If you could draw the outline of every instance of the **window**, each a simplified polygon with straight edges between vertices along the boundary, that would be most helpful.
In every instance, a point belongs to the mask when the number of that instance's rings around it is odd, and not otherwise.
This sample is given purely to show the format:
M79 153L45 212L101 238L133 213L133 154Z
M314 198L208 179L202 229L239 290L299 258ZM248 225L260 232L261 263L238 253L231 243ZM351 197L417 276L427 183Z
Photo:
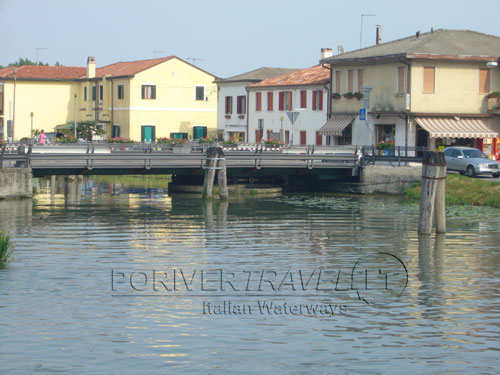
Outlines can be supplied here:
M195 97L196 95L196 100L199 101L205 100L205 87L203 86L196 86L196 90Z
M336 71L335 74L335 93L341 94L341 73L340 71Z
M154 85L142 85L141 90L141 98L144 99L156 99L156 86Z
M233 97L231 96L226 96L225 99L225 114L232 114L233 108Z
M118 85L118 98L119 100L123 100L124 98L124 85Z
M398 67L397 70L397 93L404 93L405 91L405 67Z
M237 96L237 113L240 114L246 114L246 96Z
M424 67L423 88L423 92L426 93L434 93L435 91L435 67Z
M83 94L84 97L84 101L87 101L87 87L84 87L84 96Z
M383 142L392 142L393 144L395 137L395 125L381 125L377 124L376 126L375 124L377 144L378 143Z
M364 84L363 79L364 78L363 76L364 70L362 69L358 69L357 72L358 91L359 92L361 92Z
M307 92L308 91L304 90L300 92L300 108L306 109L307 107Z
M348 85L347 92L353 92L354 84L353 86L354 72L353 70L348 70L347 75L348 81Z
M479 93L484 94L488 94L490 91L490 70L488 69L480 69L479 72Z
M288 91L284 91L286 92L279 92L279 110L282 111L291 111L292 109L292 92Z
M314 90L313 93L313 100L312 109L315 110L323 110L323 91L321 90Z
M96 99L96 86L92 86L92 101L95 101Z
M111 134L111 138L120 137L120 126L118 125L112 125Z
M99 87L99 99L102 101L104 97L104 87L105 86L101 85Z
M300 131L300 145L306 145L306 141L307 135L306 131Z
M273 92L268 92L267 95L267 110L269 111L273 111Z
M322 144L322 134L318 131L316 131L316 145L317 145L321 146Z
M262 105L262 97L261 92L257 92L256 95L256 111L261 111Z

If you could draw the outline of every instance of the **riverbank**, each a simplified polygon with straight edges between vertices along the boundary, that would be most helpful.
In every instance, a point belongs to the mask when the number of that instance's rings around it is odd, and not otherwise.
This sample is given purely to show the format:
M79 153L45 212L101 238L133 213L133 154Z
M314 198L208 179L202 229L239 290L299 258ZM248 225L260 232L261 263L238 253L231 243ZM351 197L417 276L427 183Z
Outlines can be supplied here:
M500 184L498 183L475 178L470 178L456 174L448 174L446 181L446 205L463 205L486 206L500 208ZM416 186L405 191L404 194L406 200L418 202L420 198L421 187L419 182Z

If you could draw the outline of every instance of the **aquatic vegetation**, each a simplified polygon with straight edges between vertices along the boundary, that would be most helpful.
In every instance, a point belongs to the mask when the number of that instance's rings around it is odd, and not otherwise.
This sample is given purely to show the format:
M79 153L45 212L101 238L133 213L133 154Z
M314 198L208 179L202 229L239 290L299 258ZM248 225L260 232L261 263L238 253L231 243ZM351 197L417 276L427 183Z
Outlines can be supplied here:
M13 245L9 235L5 233L2 231L0 231L0 264L5 263L9 257L13 250Z

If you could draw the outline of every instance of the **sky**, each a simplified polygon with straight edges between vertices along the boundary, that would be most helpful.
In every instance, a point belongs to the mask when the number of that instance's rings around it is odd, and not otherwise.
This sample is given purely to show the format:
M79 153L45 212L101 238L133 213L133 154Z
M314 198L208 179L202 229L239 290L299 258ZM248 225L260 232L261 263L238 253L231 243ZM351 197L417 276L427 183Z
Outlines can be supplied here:
M362 47L375 44L375 25L382 25L382 41L386 42L434 29L467 29L500 36L498 17L500 13L500 0L484 0L479 3L468 0L423 0L415 1L373 0L341 1L311 0L307 1L289 0L139 0L0 0L0 23L2 39L0 51L0 65L5 66L21 58L29 58L53 65L57 62L66 66L86 66L87 56L94 56L98 67L121 61L133 61L173 55L188 61L218 77L226 78L262 67L306 68L319 63L321 47L333 48L336 52L340 42L347 51L359 49L362 19Z

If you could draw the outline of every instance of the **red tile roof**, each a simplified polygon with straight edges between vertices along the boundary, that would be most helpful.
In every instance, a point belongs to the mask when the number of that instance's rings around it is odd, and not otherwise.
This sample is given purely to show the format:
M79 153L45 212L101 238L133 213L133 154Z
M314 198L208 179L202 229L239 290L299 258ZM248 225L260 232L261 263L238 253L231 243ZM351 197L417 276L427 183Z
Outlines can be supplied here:
M86 67L45 66L24 65L19 67L7 67L0 70L0 78L14 79L14 68L16 68L16 79L23 79L46 80L70 80L85 79L87 71ZM174 58L174 56L160 58L128 62L119 62L96 69L96 78L101 78L104 76L131 76L164 62Z
M7 67L0 70L0 78L14 79L14 69L16 69L15 77L18 79L29 79L52 80L74 80L86 74L86 68L76 67L54 66L46 66L25 65L17 67Z
M330 75L330 70L320 65L309 68L299 70L295 72L261 81L261 82L250 85L247 87L261 87L284 86L314 85L316 85L328 83Z
M100 78L104 76L112 76L116 77L121 76L131 76L138 73L148 69L154 66L174 58L174 56L170 56L168 57L159 58L155 59L143 60L128 62L119 62L108 65L101 68L96 68L96 77ZM81 78L86 78L86 73Z

